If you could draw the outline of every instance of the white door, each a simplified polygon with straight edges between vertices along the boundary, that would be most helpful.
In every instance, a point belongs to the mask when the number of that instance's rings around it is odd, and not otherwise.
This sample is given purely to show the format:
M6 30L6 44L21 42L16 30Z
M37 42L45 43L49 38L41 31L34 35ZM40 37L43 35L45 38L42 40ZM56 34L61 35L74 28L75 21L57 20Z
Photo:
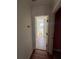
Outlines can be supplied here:
M48 38L48 34L47 36L48 30L48 24L47 19L48 21L48 16L38 16L36 17L35 18L35 29L36 37L35 35L36 39L36 49L40 49L45 50L48 48L46 47L48 40L47 41Z

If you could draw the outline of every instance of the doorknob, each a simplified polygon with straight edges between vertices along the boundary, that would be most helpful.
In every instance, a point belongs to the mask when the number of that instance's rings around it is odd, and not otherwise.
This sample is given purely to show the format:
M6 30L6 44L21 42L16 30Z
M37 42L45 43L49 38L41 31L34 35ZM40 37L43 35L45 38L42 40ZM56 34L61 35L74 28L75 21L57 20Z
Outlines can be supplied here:
M48 33L45 34L48 35Z

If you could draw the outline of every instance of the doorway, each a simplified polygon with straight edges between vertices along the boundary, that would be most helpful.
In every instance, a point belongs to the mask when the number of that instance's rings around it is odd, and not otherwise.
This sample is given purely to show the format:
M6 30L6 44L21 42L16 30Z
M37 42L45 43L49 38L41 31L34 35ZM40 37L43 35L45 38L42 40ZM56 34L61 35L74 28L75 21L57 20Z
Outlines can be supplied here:
M36 16L35 19L35 37L36 45L36 49L46 50L48 48L46 47L48 43L48 16Z

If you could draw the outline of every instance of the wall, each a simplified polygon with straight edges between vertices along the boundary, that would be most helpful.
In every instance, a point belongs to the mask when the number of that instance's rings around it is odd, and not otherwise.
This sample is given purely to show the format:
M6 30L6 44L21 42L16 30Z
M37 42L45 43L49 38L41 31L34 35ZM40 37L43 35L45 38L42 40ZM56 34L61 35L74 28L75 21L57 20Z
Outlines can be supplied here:
M49 44L48 51L51 55L53 51L53 46L54 34L54 30L55 18L55 14L58 9L59 8L61 4L60 5L60 0L50 0L50 15L49 19L50 17L49 24L49 32L48 41L49 39L48 43L49 43L48 46Z
M31 0L17 0L18 4L17 2L18 6L17 4L17 59L29 59L31 55L33 49L32 44L32 30L31 17ZM30 26L31 27L27 28L28 24Z
M51 0L50 4L51 2L52 12L54 15L61 6L61 0Z
M59 0L51 0L51 4L53 8L54 8L57 3Z
M61 47L61 9L60 9L56 12L55 17L55 25L54 38L54 49L58 50L59 49L60 51Z

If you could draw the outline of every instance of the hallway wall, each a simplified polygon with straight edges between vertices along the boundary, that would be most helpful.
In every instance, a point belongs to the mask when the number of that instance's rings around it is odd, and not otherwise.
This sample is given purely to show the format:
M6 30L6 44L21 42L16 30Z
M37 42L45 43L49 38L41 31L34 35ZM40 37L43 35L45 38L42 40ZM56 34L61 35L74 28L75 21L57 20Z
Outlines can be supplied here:
M61 0L50 0L50 14L49 27L49 37L48 38L49 42L49 46L48 50L51 55L53 50L53 46L54 34L54 30L55 18L55 13L60 6L59 2L60 3L59 1Z
M55 50L61 50L61 8L56 12L55 17L55 23L54 28L55 26L54 37L54 46L53 46Z
M31 0L18 0L17 3L18 1L17 10L17 59L29 59L31 55L33 49L32 46L32 30L31 17Z
M60 7L61 5L61 0L51 0L50 2L52 9L52 13L55 14Z

